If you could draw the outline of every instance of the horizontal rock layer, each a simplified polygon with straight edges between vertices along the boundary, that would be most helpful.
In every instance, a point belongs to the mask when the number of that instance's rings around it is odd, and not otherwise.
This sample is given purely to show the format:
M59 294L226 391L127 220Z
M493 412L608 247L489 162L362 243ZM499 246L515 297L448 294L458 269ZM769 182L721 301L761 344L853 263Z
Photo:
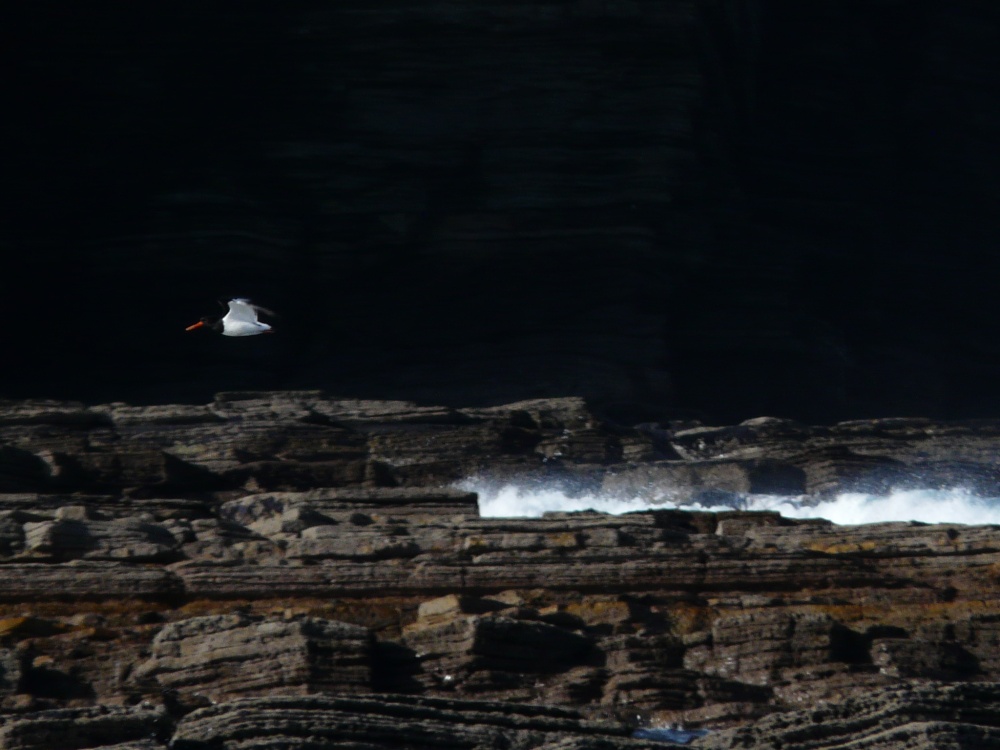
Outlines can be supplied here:
M303 742L394 744L492 746L501 735L511 747L626 748L670 736L721 747L763 742L780 714L791 743L802 710L829 705L814 736L817 749L856 735L881 743L990 743L999 716L991 691L1000 680L999 528L953 524L885 523L851 527L731 509L746 492L825 495L842 490L969 481L994 494L999 425L880 419L815 428L766 417L723 428L686 423L623 428L597 420L580 399L541 400L483 409L453 409L401 403L341 401L317 392L224 394L201 408L8 401L0 416L0 723L9 747L142 747L262 747ZM540 518L482 518L475 494L454 484L472 475L480 482L647 497L649 509L631 514L552 513ZM979 715L896 711L894 700L908 689L937 702L980 697ZM714 512L667 509L658 501L720 503ZM874 717L864 727L836 722L854 714Z

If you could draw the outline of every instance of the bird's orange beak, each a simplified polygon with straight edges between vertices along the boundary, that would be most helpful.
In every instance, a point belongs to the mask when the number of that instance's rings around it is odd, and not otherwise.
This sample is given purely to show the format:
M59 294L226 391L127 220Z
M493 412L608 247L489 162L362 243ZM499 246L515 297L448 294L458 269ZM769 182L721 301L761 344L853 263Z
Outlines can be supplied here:
M188 331L191 331L204 326L205 324L200 321L188 327L184 330Z

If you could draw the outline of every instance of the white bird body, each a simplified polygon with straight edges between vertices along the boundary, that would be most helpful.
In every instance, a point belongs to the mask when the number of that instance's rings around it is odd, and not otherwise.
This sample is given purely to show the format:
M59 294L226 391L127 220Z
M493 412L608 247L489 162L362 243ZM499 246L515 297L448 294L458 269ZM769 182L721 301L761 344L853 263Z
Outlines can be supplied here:
M236 337L251 336L271 331L271 326L258 321L258 312L274 316L271 311L251 303L247 298L234 298L228 302L229 312L222 318L203 318L185 330L191 331L203 327L209 328L226 336Z
M263 308L253 305L246 299L239 298L228 301L229 311L222 319L222 335L229 336L247 336L260 334L270 330L272 326L258 321L258 310L267 314L273 314Z

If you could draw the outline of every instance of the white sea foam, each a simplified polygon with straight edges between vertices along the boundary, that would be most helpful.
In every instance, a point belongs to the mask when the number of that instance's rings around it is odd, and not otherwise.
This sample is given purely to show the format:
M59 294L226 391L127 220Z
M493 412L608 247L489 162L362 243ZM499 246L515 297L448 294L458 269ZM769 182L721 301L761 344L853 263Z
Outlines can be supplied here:
M848 525L892 521L918 521L928 523L1000 524L1000 498L981 497L962 489L927 489L923 490L897 490L884 495L857 493L843 493L828 500L817 502L811 498L768 495L734 495L732 507L748 510L772 510L791 518L826 518L838 524ZM513 484L499 485L468 479L461 487L479 493L479 510L483 517L538 517L547 512L569 512L590 510L613 514L661 508L678 508L688 510L726 510L724 505L677 504L665 499L605 496L599 493L569 493L556 487L520 486Z

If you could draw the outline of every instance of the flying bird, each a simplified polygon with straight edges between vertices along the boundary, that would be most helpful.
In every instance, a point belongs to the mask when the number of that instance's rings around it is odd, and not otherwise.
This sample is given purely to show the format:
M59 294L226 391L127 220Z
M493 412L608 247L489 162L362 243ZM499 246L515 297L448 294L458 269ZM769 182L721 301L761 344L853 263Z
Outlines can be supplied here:
M223 317L203 317L195 324L188 326L185 330L190 331L200 328L205 327L227 336L248 336L273 332L270 325L258 321L258 313L275 316L270 310L253 304L246 298L234 298L228 302L228 313Z

